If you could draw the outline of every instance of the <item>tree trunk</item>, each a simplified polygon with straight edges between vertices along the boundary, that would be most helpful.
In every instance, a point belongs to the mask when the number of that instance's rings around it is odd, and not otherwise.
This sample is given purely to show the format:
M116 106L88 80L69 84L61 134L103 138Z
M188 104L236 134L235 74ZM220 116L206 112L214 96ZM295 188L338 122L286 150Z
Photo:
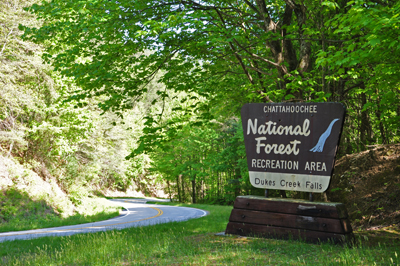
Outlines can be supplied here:
M380 106L380 101L379 97L378 97L377 102L377 106L376 115L379 122L378 127L379 125L379 130L381 134L382 142L384 144L388 144L387 136L385 130L382 120ZM376 91L377 95L379 95L379 93L378 88Z
M169 197L170 201L172 201L172 195L171 191L170 184L169 180L167 180L167 185Z
M378 104L378 108L376 112L377 119L379 120L379 132L380 130L382 140L382 144L387 144L388 142L386 134L383 123L382 124L381 111L379 110L379 106Z
M196 203L196 184L195 177L192 181L192 203Z
M370 144L372 139L372 131L371 124L370 124L367 110L363 111L361 111L361 116L360 135L360 141L363 146L362 148L365 149L366 145ZM366 96L366 94L365 93L361 93L361 109L367 103Z
M218 171L217 173L217 198L219 198L220 194L220 175Z
M181 193L180 189L180 185L179 178L180 180L180 176L181 175L177 176L177 186L178 198L179 202L182 202Z
M186 200L185 189L184 179L183 175L180 175L181 181L181 186L182 202L184 202Z

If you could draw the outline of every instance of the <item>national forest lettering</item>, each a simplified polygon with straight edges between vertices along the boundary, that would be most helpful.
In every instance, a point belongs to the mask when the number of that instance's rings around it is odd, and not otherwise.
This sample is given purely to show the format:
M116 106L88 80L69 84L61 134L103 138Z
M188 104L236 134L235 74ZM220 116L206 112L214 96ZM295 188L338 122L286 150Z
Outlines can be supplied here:
M273 121L268 121L263 124L258 125L258 119L248 119L247 130L247 135L253 134L264 135L278 135L305 136L309 136L310 132L309 127L310 123L309 119L305 119L302 125L290 125L288 126L278 125L278 123ZM273 153L274 154L290 155L291 154L297 155L299 152L298 144L299 146L302 142L296 139L295 139L286 143L267 143L267 137L264 136L255 138L256 144L256 153L259 154L263 151L267 154Z

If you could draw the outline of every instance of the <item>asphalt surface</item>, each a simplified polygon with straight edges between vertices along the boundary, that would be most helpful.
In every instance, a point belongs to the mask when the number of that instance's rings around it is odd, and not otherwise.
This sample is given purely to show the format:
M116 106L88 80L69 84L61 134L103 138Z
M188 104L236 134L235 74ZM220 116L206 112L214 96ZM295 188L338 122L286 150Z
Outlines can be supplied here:
M206 211L198 209L185 207L168 206L151 204L146 204L147 199L113 199L112 201L125 209L120 216L107 220L98 222L75 225L41 229L22 231L15 231L3 233L0 233L0 242L9 241L19 239L29 239L47 236L66 236L76 234L88 233L111 230L115 229L119 230L130 227L145 226L170 222L178 222L201 217L208 215Z

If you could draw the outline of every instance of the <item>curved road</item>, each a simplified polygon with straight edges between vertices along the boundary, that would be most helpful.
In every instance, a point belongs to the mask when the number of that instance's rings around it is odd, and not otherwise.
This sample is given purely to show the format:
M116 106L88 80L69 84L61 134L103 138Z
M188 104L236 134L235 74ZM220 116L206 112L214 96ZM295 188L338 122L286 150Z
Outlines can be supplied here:
M152 225L161 223L185 221L190 219L202 217L208 214L207 212L199 209L183 207L146 204L148 200L144 199L113 199L112 201L125 209L120 216L107 220L98 222L83 224L50 228L22 231L17 231L2 233L0 233L0 242L18 239L29 239L47 236L65 236L74 234L96 232L117 229L119 230L130 227Z

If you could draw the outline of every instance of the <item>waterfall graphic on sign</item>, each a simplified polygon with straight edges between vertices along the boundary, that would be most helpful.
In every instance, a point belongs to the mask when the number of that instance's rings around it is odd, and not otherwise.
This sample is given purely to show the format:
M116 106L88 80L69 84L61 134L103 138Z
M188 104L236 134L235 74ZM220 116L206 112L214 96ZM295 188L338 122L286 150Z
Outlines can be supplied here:
M315 152L322 152L326 141L329 136L330 136L332 128L335 122L339 120L340 119L334 119L330 124L326 130L320 137L317 144L311 149L310 150L310 151Z

